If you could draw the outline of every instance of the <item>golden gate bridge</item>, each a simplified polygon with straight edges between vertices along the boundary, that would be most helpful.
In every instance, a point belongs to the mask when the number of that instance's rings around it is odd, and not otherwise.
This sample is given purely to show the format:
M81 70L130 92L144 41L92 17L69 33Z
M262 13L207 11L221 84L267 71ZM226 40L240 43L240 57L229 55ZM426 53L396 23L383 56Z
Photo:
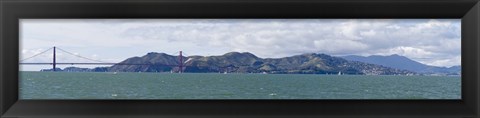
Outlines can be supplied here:
M35 54L32 56L22 59L19 64L22 65L52 65L52 70L55 71L56 71L56 66L59 65L146 65L165 66L178 67L178 73L182 73L185 66L184 65L182 51L179 51L178 62L179 63L175 65L167 64L161 64L155 63L157 64L147 63L117 63L107 62L99 60L88 58L65 50L54 46L39 53ZM57 51L58 50L67 54L75 56L79 58L85 59L88 60L96 62L94 63L89 63L65 62L59 63L58 64L56 55ZM23 61L36 57L49 51L52 50L53 50L53 59L51 63L23 63Z

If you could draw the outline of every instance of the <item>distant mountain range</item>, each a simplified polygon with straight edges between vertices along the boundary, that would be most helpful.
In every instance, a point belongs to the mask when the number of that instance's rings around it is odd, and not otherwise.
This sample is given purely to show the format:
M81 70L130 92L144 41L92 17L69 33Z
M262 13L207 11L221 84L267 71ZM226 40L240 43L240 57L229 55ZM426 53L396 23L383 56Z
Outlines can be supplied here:
M194 56L184 57L183 72L200 73L264 73L287 74L351 74L374 75L412 75L417 73L407 70L393 68L380 65L367 63L358 61L350 61L343 58L330 56L331 55L313 53L281 58L260 58L248 52L232 52L217 56ZM100 67L92 69L78 68L72 67L61 70L64 71L73 71L104 72L104 71L115 72L176 72L180 70L180 68L172 65L179 65L178 56L169 55L164 53L158 53L152 52L140 57L135 57L129 58L119 63L134 63L151 64L149 65L125 65L117 64L110 67ZM49 71L47 69L43 71Z
M357 61L367 63L380 65L388 67L407 70L423 74L460 74L461 70L461 66L453 66L448 68L446 67L442 67L432 66L420 63L410 59L406 57L395 54L394 55L386 56L373 55L368 57L352 55L348 56L342 56L340 57L351 61Z

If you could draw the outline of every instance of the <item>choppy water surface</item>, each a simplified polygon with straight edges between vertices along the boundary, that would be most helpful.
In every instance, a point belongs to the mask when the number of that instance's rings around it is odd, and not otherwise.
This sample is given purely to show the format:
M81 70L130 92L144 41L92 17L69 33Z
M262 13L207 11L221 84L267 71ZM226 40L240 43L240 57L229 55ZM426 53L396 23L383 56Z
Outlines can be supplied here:
M227 74L185 73L181 74L171 73L116 73L58 72L20 72L20 99L461 99L461 81L460 77L442 76L377 76L355 75L316 75L294 74Z

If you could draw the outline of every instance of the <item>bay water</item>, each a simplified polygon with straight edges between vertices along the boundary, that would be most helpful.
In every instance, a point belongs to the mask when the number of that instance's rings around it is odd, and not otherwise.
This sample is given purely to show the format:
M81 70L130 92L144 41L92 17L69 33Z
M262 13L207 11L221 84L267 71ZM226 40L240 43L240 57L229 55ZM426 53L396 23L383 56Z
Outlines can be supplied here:
M376 75L327 75L305 74L235 74L205 73L133 73L121 72L117 73L107 72L31 72L21 71L19 77L19 95L20 99L461 99L461 80L460 76L398 76Z

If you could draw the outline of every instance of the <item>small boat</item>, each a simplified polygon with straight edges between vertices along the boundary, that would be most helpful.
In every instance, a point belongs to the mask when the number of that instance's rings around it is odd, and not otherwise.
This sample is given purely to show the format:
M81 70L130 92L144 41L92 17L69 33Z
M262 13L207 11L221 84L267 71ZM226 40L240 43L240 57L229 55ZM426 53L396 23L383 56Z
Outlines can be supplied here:
M226 70L223 74L227 74Z

